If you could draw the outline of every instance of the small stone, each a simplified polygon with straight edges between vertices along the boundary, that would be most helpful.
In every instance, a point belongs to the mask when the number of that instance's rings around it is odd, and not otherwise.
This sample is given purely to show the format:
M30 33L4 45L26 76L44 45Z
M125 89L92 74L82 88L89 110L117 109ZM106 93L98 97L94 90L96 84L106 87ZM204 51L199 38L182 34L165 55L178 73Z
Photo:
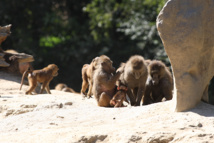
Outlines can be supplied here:
M72 105L74 103L70 102L66 102L65 105Z
M201 127L202 127L204 126L200 123L196 126Z
M61 102L59 105L59 108L62 108L63 106L63 104Z

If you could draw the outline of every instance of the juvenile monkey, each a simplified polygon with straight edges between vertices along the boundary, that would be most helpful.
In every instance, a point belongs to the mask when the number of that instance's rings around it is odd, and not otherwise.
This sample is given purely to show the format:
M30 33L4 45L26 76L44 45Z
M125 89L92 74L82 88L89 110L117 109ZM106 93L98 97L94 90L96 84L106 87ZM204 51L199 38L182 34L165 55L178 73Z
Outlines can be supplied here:
M56 90L67 92L76 93L73 89L69 87L65 84L64 83L60 83L55 86L55 90Z
M172 76L169 70L162 61L152 60L148 66L148 70L149 74L146 84L146 88L144 96L142 101L143 103L143 105L148 105L148 104L160 102L165 99L166 100L170 100L172 99L173 81Z
M148 74L147 67L146 65L143 57L139 55L133 55L135 56L131 56L128 61L124 64L123 63L119 69L121 68L123 72L121 75L119 79L122 84L127 86L128 88L127 95L129 96L131 103L131 105L138 106L140 106L140 103L142 99L143 94L145 90L145 85Z
M111 100L110 103L111 106L118 107L126 107L123 105L123 101L126 101L127 103L126 97L127 87L123 85L117 87L119 88L116 90L118 90Z
M67 85L63 83L60 83L55 86L55 90L63 91L62 90L62 89L68 87Z
M93 79L94 72L98 63L99 57L95 57L97 58L94 58L90 64L84 64L82 68L82 83L81 94L84 96L82 97L86 97L86 91L88 87L88 91L87 96L89 99L92 95Z
M62 89L62 91L67 92L76 93L75 90L69 87L66 87Z
M110 101L115 93L116 93L116 82L119 78L121 73L119 70L116 74L115 72L115 68L112 66L112 62L108 56L103 55L99 57L99 60L97 69L95 71L93 78L93 88L92 90L93 94L95 97L98 104L98 106L105 107L110 107Z
M21 90L23 83L24 78L28 75L29 88L26 92L25 94L32 94L32 91L34 91L37 85L37 82L42 83L42 87L40 91L40 95L44 90L45 88L47 92L47 93L51 94L49 87L49 84L50 82L53 78L54 77L58 75L58 70L59 70L57 66L58 65L52 64L51 64L46 67L42 69L38 70L26 70L23 74L21 82L20 90Z

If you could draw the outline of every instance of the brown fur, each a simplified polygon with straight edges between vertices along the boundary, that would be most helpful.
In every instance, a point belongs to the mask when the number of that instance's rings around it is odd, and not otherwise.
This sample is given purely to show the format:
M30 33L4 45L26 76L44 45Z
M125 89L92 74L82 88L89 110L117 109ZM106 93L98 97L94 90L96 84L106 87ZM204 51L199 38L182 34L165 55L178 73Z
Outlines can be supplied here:
M51 94L49 87L49 84L50 82L53 78L54 77L58 75L58 70L59 70L57 66L58 65L52 64L51 64L46 67L40 70L26 70L23 74L21 82L20 90L21 90L23 83L24 78L28 75L29 88L26 92L26 94L32 94L32 91L34 91L37 85L37 82L42 83L43 83L42 86L41 91L40 89L40 94L43 93L44 89L46 89L47 93Z
M73 89L69 87L65 84L64 83L60 83L55 86L55 90L56 90L67 92L76 93Z
M81 95L82 93L83 97L86 97L86 91L88 87L88 91L87 96L89 99L92 95L93 79L94 72L98 63L99 57L95 57L97 58L94 58L90 64L87 64L83 65L82 70L82 82Z
M62 89L67 87L67 85L63 83L60 83L55 86L55 90L62 91Z
M148 70L149 74L146 85L146 89L144 97L142 101L143 101L143 105L160 102L163 100L171 100L172 98L173 83L172 76L170 72L163 62L155 60L154 61L150 61L152 62L148 65Z
M69 87L66 87L62 89L62 91L67 92L76 93L76 91Z
M93 88L92 90L93 94L95 97L98 104L98 106L105 107L110 107L110 101L115 93L116 93L116 82L119 78L121 73L119 70L115 75L115 69L112 65L112 62L109 57L103 55L99 57L99 61L97 69L95 71L93 78Z
M116 107L126 107L123 105L123 101L126 101L127 103L126 96L126 91L127 87L123 86L120 86L120 88L117 92L113 97L110 102L110 105Z
M128 89L127 93L130 99L131 103L131 105L138 106L139 106L144 92L145 90L145 85L148 74L147 67L146 65L143 57L139 55L135 55L131 57L130 58L126 63L121 65L122 69L124 70L119 80L121 84L125 85L129 88Z

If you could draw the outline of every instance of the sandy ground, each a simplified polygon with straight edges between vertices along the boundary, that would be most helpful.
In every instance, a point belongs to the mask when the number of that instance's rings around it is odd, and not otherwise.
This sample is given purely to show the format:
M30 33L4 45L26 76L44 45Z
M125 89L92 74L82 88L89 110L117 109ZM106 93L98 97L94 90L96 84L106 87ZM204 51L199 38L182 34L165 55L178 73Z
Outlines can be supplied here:
M19 90L21 77L2 72L0 70L0 143L74 143L78 142L83 143L97 143L101 142L106 143L177 143L187 143L191 142L196 143L214 143L214 106L202 102L195 108L189 111L176 113L171 111L172 101L139 107L109 108L103 108L97 106L94 98L88 99L82 99L81 95L51 90L52 94L28 95L23 94L28 87L24 85L21 91Z

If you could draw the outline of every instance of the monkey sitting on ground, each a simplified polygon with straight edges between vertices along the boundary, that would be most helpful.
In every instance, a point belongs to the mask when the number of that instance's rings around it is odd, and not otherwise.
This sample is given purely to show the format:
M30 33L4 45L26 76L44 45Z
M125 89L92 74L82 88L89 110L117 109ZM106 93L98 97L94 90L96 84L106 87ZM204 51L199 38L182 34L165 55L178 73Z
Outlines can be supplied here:
M62 89L68 87L67 85L63 83L60 83L55 86L55 90L62 91Z
M121 73L119 70L116 74L115 72L115 68L112 66L112 62L108 56L103 55L99 57L99 60L97 69L95 71L93 78L93 88L92 90L93 94L95 97L98 104L98 106L105 107L110 107L110 101L116 92L116 82L119 78L121 74Z
M127 87L123 85L119 86L117 88L118 91L117 92L113 97L110 102L110 105L116 107L127 107L123 105L123 101L126 101L127 103L126 97Z
M146 88L144 96L142 101L143 103L143 105L148 105L148 104L160 102L164 100L170 100L172 99L173 81L172 76L170 72L163 62L155 60L152 60L148 66L148 70L149 74L146 84Z
M145 85L148 74L147 67L143 57L139 55L135 55L131 57L130 58L124 65L123 63L119 69L122 68L123 73L121 75L119 79L122 84L127 86L128 88L127 94L130 99L131 105L138 106L140 106L140 103L142 99L143 94L145 90Z
M87 96L89 99L92 95L93 79L94 72L98 63L99 57L95 57L97 58L94 58L90 64L84 64L82 68L82 83L81 94L84 96L82 97L86 97L86 91L88 87L88 91Z
M29 88L26 92L25 94L32 94L32 91L34 91L37 85L37 82L42 83L43 83L40 91L40 94L43 93L44 89L48 92L47 93L51 94L49 87L49 84L50 82L53 78L54 77L58 75L58 70L59 70L57 65L53 64L51 64L46 67L40 70L30 70L30 69L25 71L23 74L21 82L20 90L21 90L23 83L24 78L28 75Z
M76 93L73 89L69 87L65 84L64 83L60 83L55 86L55 90L56 90L67 92Z

